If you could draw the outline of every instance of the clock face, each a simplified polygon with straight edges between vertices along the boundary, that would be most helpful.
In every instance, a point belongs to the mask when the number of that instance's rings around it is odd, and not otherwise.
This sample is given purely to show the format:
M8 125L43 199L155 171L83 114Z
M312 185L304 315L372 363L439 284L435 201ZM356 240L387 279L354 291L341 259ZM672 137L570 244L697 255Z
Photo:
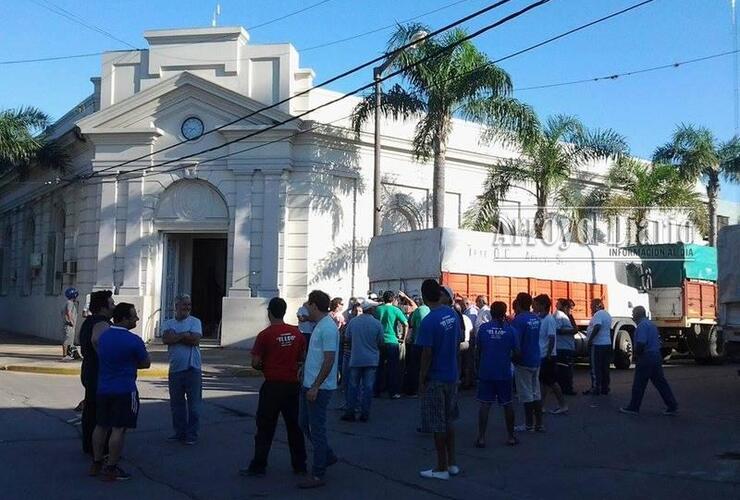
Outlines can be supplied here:
M204 130L204 124L199 118L195 117L189 117L182 123L181 128L181 132L185 139L189 140L193 140L199 138L203 134Z

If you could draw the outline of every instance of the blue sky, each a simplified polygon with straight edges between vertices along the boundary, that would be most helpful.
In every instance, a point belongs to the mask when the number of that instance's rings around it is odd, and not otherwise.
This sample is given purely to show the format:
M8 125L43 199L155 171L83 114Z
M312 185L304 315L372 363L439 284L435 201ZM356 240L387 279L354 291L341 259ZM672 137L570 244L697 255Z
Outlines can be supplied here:
M618 73L732 50L730 0L657 0L651 4L537 50L502 63L518 88ZM649 157L656 145L666 141L677 123L686 122L707 126L725 140L734 133L732 55L683 67L610 81L549 89L516 92L518 97L532 104L541 116L558 113L574 114L590 127L610 127L626 135L635 154ZM332 0L289 18L252 30L248 28L316 3L321 0L221 0L220 26L246 26L253 43L291 42L298 50L378 28L451 4L455 0L373 0ZM6 21L0 34L1 60L67 55L126 48L125 44L83 27L40 6L45 0L19 0L0 3L0 17ZM47 0L133 45L144 48L143 30L161 28L208 27L216 1L192 0L77 0ZM89 77L99 74L99 56L65 61L0 66L0 108L35 105L57 118L91 92ZM637 2L633 0L553 0L548 4L475 40L478 46L494 59ZM300 55L302 66L314 68L318 82L381 53L391 29ZM467 0L418 20L436 28L488 4L489 0ZM514 0L511 5L466 24L471 31L527 4L531 0ZM368 69L331 86L336 90L349 90L369 81L371 73ZM724 187L722 198L740 201L740 185Z

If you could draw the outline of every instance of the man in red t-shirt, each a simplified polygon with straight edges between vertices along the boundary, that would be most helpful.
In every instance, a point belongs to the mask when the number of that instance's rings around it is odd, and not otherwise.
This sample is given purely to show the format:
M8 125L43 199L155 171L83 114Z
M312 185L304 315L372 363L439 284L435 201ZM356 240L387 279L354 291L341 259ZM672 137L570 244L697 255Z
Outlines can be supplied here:
M305 359L306 345L305 338L296 326L286 324L283 320L287 307L286 303L283 299L276 297L271 299L268 305L268 317L271 325L258 334L251 352L253 368L263 371L265 380L261 387L256 418L257 430L255 437L255 446L254 457L248 468L240 470L243 475L254 476L261 476L265 474L268 457L275 431L279 414L282 414L286 426L293 470L297 474L306 474L306 452L303 434L299 426L298 415L300 384L298 376L299 368Z

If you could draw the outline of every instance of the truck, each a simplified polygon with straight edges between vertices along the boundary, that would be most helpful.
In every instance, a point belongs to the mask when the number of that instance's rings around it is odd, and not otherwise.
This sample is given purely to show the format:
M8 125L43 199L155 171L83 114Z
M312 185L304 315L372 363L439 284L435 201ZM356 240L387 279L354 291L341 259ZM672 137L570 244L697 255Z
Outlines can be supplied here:
M729 358L737 359L740 355L740 266L738 262L740 255L740 225L724 226L719 232L717 249L718 255L718 317L717 336L719 342L723 342L725 355Z
M420 294L421 283L426 279L433 278L452 288L457 295L472 299L483 294L491 301L502 301L510 306L517 293L526 292L535 295L546 292L553 299L570 298L576 303L572 313L580 331L576 335L577 354L587 356L585 331L590 318L589 302L595 298L601 298L612 316L611 335L615 354L614 365L620 369L629 368L632 360L632 348L635 325L631 317L631 310L638 305L649 308L648 296L644 293L646 274L639 257L628 249L615 249L606 246L544 241L539 239L447 228L435 228L373 237L368 248L368 272L371 290L378 292L386 290L403 290L408 294Z
M717 248L693 244L671 243L633 246L629 249L641 258L643 269L647 271L647 284L645 291L649 299L650 318L658 327L662 341L662 355L667 359L673 351L683 354L691 354L697 363L703 364L716 361L722 358L723 344L718 336L717 323Z

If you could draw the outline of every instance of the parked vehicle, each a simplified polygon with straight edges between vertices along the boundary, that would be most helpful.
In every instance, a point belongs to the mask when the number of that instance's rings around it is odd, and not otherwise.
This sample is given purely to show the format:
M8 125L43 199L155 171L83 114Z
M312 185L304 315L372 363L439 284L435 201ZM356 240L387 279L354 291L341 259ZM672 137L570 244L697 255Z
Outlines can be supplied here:
M718 254L718 320L717 337L719 342L724 344L724 353L731 358L740 357L740 264L738 260L740 256L740 225L733 225L722 228L719 233L717 250Z
M649 284L646 291L649 298L651 319L659 329L663 343L663 354L668 357L674 348L678 353L690 353L698 363L705 363L722 358L723 344L718 338L717 323L717 248L690 244L663 244L643 245L630 247L642 260L643 269L649 269Z
M527 292L533 295L546 293L554 299L569 297L575 301L574 317L581 330L576 336L577 349L585 356L586 342L584 332L590 317L589 302L594 298L602 298L612 316L612 336L615 353L614 365L618 368L629 368L632 355L632 341L635 325L631 317L631 309L639 304L649 309L648 296L643 292L646 273L639 258L631 250L557 242L551 244L537 239L444 228L438 228L374 237L369 246L368 267L370 286L373 291L390 290L404 290L409 294L419 294L422 281L428 278L437 279L453 288L457 294L473 299L478 295L486 295L492 301L502 300L509 305L518 292Z

